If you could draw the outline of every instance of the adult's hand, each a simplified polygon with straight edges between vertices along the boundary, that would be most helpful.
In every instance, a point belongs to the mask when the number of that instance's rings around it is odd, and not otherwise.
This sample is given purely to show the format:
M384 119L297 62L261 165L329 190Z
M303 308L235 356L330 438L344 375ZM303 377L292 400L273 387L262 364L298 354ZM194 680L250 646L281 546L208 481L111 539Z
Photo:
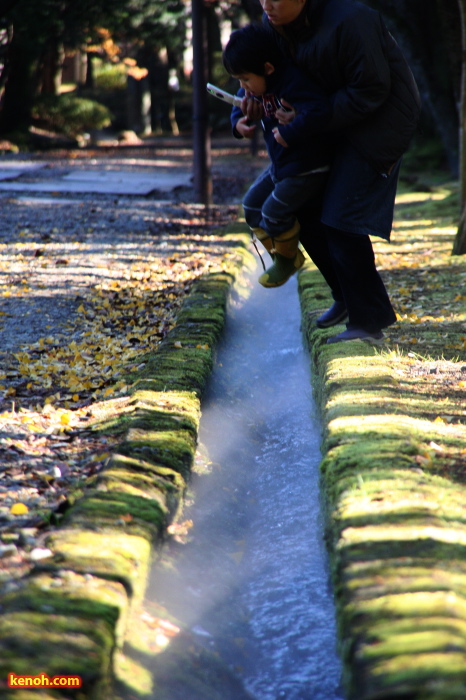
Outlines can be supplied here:
M236 130L241 137L246 138L252 139L254 135L256 129L256 125L250 123L247 116L243 116L236 122L235 127Z
M291 123L296 116L296 112L293 106L289 104L285 99L281 99L281 103L285 109L281 108L275 111L275 115L280 125L285 125Z

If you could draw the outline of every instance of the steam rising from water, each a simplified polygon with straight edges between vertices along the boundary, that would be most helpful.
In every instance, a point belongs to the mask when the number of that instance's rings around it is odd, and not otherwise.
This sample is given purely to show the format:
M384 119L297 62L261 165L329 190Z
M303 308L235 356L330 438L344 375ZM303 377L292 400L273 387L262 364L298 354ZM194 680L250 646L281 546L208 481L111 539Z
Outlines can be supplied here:
M204 401L200 437L203 468L193 481L194 503L182 516L193 520L190 542L167 556L165 569L155 569L150 595L162 604L208 648L219 653L240 678L255 700L339 700L340 665L335 652L335 626L333 602L328 580L318 486L320 425L314 416L307 357L302 348L299 305L295 279L281 288L264 290L256 282L249 301L232 309L208 395Z

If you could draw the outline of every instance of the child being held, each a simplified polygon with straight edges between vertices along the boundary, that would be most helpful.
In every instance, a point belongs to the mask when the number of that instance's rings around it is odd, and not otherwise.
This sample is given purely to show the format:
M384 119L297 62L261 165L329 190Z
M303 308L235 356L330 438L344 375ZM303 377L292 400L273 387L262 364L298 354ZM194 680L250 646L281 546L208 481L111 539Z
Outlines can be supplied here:
M312 198L321 198L327 179L332 153L330 137L325 134L325 127L330 115L330 103L323 90L288 59L283 54L270 31L262 25L249 25L233 32L223 54L223 63L228 73L240 81L239 95L262 100L262 116L261 123L271 164L254 182L244 197L243 204L246 220L252 232L272 256L273 263L258 279L264 287L281 286L304 264L304 257L299 248L300 227L295 212ZM240 107L233 107L231 119L235 138L251 138L254 131ZM285 108L292 105L295 115L290 123L281 124L276 116L277 110Z

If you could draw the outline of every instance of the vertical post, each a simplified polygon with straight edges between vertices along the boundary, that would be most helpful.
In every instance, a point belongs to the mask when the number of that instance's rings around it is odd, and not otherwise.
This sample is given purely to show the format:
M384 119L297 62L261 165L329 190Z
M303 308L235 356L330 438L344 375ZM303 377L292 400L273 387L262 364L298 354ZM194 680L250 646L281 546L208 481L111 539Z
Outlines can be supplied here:
M208 121L208 97L206 89L207 75L207 37L204 4L204 0L192 0L193 80L193 135L194 189L196 200L208 207L212 202L211 153L210 135Z
M461 210L463 211L466 204L466 110L466 4L465 0L459 0L459 8L461 24L462 59L461 66L460 103L460 121L459 140L460 162L459 166L460 192L460 200Z
M459 118L459 169L460 191L460 219L452 250L453 255L466 255L466 0L458 0L458 4L461 24L462 60L461 67L461 80Z

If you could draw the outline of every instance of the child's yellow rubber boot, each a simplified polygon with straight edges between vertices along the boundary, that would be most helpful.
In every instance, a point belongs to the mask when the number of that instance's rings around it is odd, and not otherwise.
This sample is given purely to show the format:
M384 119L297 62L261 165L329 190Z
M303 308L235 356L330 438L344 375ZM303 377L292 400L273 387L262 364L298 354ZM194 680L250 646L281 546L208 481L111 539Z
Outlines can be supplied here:
M254 241L254 235L259 242L263 245L267 252L271 255L272 259L274 259L274 255L272 252L274 245L272 238L269 235L262 227L251 227L251 232L253 235L253 243Z
M273 248L269 251L273 258L274 262L259 278L259 283L265 287L275 287L280 286L287 282L289 278L301 268L305 261L304 255L299 249L299 239L300 227L297 220L292 228L277 237L273 237Z

